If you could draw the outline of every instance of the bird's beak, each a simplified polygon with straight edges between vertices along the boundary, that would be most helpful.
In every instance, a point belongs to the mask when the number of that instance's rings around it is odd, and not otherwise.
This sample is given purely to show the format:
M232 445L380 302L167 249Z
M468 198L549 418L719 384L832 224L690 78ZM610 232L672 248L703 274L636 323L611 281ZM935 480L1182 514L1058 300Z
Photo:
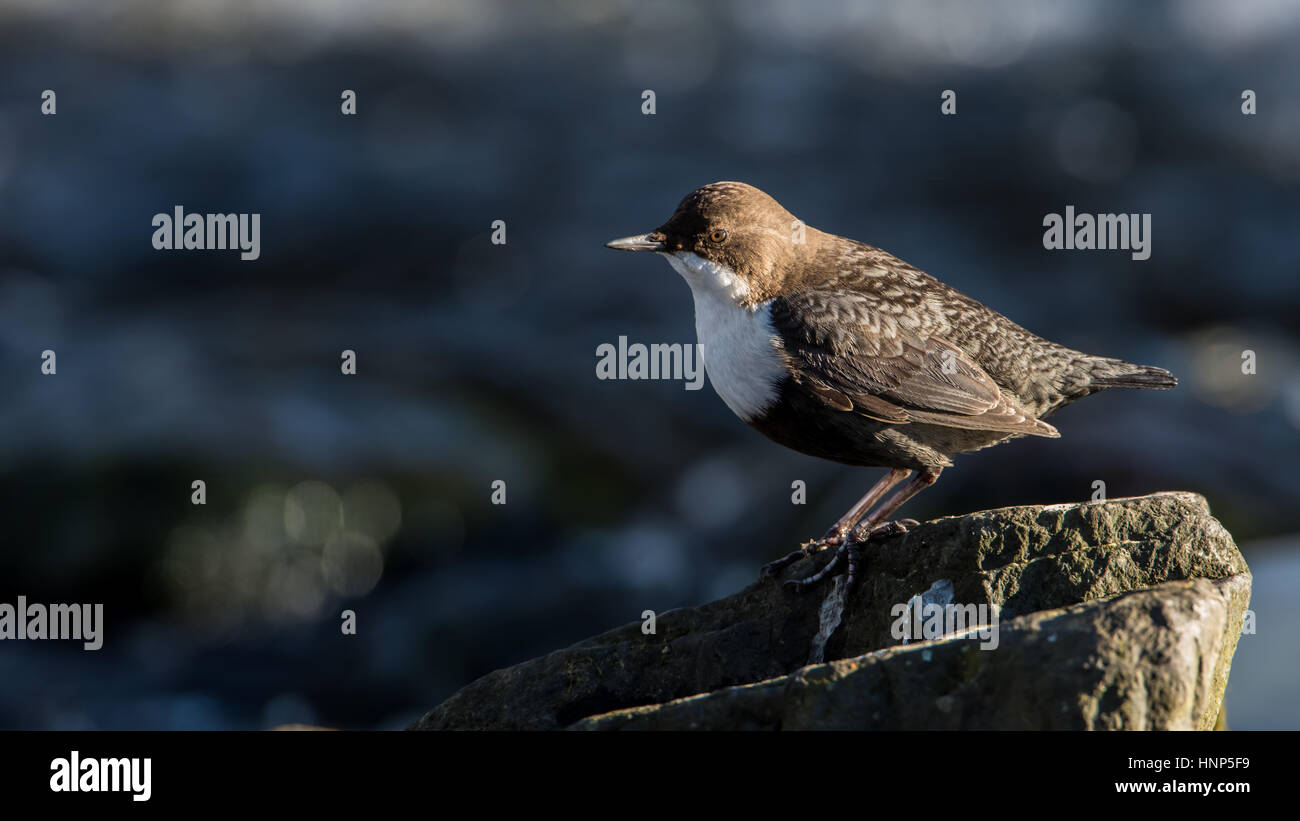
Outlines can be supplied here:
M663 234L655 233L631 236L610 241L605 244L607 248L626 251L645 251L656 252L666 250Z

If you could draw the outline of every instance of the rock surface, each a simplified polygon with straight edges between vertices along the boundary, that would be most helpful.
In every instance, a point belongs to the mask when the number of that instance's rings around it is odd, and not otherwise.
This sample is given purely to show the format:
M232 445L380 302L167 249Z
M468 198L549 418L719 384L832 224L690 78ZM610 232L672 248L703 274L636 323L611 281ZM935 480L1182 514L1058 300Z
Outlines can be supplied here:
M644 635L638 622L486 676L466 686L417 722L415 729L815 728L876 729L945 728L1036 729L1213 728L1249 597L1250 575L1243 558L1202 497L1185 492L1085 504L1013 507L935 520L872 544L865 575L845 603L841 579L800 597L765 579L726 599L658 615L656 635ZM987 606L982 624L996 620L996 633L974 631L903 644L898 633L900 611L924 593L926 602ZM807 575L830 559L829 551L794 564L781 578Z

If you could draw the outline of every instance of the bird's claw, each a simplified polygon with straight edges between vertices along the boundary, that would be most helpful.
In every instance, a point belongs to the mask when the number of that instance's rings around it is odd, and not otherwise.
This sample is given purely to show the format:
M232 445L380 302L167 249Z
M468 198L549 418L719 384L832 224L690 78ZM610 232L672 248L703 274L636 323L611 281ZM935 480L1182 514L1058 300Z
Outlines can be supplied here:
M899 519L882 523L872 528L867 535L867 539L878 537L886 537L906 533L910 527L915 527L920 523L914 519Z
M782 585L786 590L795 593L801 593L825 579L844 571L839 569L842 563L847 563L848 589L852 589L857 580L858 570L862 562L862 543L843 539L834 557L815 573L803 579L789 579Z
M905 518L878 524L863 532L856 529L847 535L831 534L816 540L808 541L797 550L763 567L759 578L774 576L790 564L829 547L838 547L835 556L815 573L803 579L790 579L783 582L783 588L794 593L801 593L824 579L842 572L847 572L848 589L852 589L856 583L863 560L863 546L873 538L882 538L908 532L909 528L920 524L916 519ZM842 563L847 566L840 570Z
M831 532L818 539L811 539L805 542L796 550L778 559L763 566L760 571L760 579L776 575L793 563L830 547L836 547L842 545L845 539L844 535Z

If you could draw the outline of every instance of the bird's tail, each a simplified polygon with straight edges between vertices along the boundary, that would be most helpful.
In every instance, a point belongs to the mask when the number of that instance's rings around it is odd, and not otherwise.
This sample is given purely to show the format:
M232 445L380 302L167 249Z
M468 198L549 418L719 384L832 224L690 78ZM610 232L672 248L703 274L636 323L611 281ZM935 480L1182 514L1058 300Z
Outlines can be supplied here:
M1091 386L1106 388L1113 387L1144 389L1169 389L1177 386L1177 379L1167 370L1152 366L1135 365L1116 359L1098 359L1092 360L1091 379Z

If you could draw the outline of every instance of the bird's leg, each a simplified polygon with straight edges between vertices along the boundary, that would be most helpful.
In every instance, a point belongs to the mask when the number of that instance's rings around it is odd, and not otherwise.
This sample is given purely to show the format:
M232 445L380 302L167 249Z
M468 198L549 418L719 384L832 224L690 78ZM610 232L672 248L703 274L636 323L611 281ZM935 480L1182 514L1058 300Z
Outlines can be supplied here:
M783 557L764 566L760 573L760 578L776 574L792 563L828 547L837 547L842 545L847 534L880 499L893 487L908 476L912 471L901 469L892 469L883 477L843 516L819 539L808 541L798 549Z
M859 569L862 563L862 547L873 536L907 531L903 521L884 523L885 519L913 496L936 481L941 469L927 469L918 473L907 481L874 512L862 520L847 533L835 557L816 573L806 579L785 581L786 588L800 592L834 574L842 559L847 559L848 586L850 590L856 582Z

